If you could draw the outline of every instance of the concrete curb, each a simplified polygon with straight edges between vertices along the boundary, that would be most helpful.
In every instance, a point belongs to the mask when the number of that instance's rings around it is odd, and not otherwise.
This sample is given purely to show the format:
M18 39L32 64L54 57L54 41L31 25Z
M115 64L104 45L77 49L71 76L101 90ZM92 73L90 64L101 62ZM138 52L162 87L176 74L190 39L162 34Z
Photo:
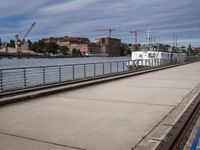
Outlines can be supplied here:
M190 118L191 114L198 105L199 105L200 101L199 97L200 95L200 82L194 89L187 94L177 106L172 109L172 111L163 118L153 130L144 137L141 140L132 150L162 150L160 149L165 150L167 146L168 148L172 143L178 134L181 133L183 127Z

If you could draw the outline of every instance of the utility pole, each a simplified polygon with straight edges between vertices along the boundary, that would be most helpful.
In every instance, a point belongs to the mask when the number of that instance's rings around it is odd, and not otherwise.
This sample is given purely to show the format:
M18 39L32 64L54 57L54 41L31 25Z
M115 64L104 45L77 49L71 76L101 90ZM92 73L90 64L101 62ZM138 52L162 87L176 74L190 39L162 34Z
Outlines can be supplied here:
M148 34L147 34L148 46L150 43L150 30L148 26Z
M136 31L130 31L130 33L134 35L135 43L136 44L137 44L137 40L138 32Z
M173 33L173 53L175 50L175 38Z
M112 31L115 31L115 29L111 29L107 30L109 31L109 37L110 39L112 35Z
M151 37L151 46L153 43L153 35L149 36Z
M154 37L152 34L156 32L150 31L150 28L148 28L147 35L147 41L148 45L149 45L153 43L153 38L155 38L155 34Z
M152 34L156 32L150 31L150 28L148 28L147 35L147 41L149 49L151 46L152 48L153 41L153 39L155 44L155 38L156 40L155 35Z

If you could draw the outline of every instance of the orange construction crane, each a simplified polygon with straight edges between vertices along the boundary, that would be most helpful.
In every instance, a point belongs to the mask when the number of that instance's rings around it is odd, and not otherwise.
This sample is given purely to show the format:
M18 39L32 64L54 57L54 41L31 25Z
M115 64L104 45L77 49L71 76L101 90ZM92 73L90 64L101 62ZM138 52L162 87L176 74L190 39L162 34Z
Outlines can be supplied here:
M23 37L22 41L21 39L20 41L19 34L16 34L15 37L16 39L15 44L17 55L20 55L22 50L22 46L24 43L31 30L32 30L36 23L34 22L28 30Z
M32 30L36 23L34 22L29 29L25 34L23 38L23 41L25 41L25 40L29 34L31 30Z

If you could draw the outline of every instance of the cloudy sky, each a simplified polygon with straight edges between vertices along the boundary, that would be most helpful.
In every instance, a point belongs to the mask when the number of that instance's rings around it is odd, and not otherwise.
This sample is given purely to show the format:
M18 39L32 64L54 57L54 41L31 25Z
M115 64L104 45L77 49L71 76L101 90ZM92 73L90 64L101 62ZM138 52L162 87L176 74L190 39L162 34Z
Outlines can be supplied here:
M189 41L200 47L200 0L0 0L0 36L3 41L10 39L14 39L14 36L17 32L22 37L33 22L36 22L36 26L29 35L29 39L36 40L47 37L66 36L73 36L88 37L92 41L102 36L106 36L108 35L106 31L100 31L98 30L111 28L117 30L113 32L112 36L121 39L125 42L133 42L133 37L129 32L130 30L134 31L138 31L138 36L139 42L145 42L147 28L149 27L150 29L156 37L156 42L168 42L172 41L173 34L177 35L179 43L179 47L182 44L188 45Z

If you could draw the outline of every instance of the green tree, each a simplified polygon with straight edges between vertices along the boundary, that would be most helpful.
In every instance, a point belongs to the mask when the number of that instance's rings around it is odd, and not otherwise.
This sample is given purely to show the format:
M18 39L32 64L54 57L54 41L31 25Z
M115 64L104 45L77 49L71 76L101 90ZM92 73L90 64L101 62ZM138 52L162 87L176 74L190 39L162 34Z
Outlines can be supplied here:
M56 54L58 53L59 45L53 42L48 42L47 44L46 42L45 51L45 52L49 53Z
M60 46L59 49L61 53L61 54L66 55L69 53L69 48L66 46Z
M187 48L185 46L181 46L182 50L183 49Z
M79 50L81 49L78 49L77 54L78 57L81 57L82 55L81 51Z
M30 45L29 49L35 52L39 52L37 51L38 49L38 42L34 42Z
M0 37L0 48L2 46L2 42Z
M74 57L78 57L82 56L82 54L80 50L78 49L74 49L76 48L72 49L72 56Z
M33 43L29 40L26 42L28 42L29 50L30 48L32 44Z
M38 48L42 50L43 52L45 48L47 44L43 41L41 40L40 40L38 42Z
M72 51L72 56L75 57L77 56L77 49L73 48Z
M164 51L167 51L165 52L169 51L170 47L172 46L168 45L164 45Z
M8 47L16 48L15 47L15 41L14 40L10 40L9 44L8 42Z
M131 53L131 51L127 44L122 43L121 47L120 48L120 54L121 56L125 56Z
M41 53L46 53L46 45L47 45L44 41L40 40L37 42L36 41L36 45L37 49L36 47L36 52Z

